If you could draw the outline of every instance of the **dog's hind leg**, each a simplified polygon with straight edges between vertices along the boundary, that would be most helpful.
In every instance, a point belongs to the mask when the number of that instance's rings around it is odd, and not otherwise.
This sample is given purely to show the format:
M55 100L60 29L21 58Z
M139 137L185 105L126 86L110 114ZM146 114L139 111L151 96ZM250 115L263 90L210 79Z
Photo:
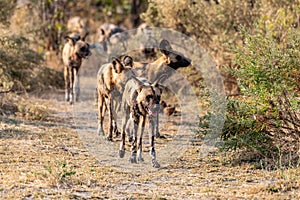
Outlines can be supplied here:
M135 124L132 131L132 135L133 135L131 143L131 153L130 160L128 160L132 163L137 163L137 158L136 160L137 154L137 137L138 127L139 121L137 121L133 124Z
M155 123L156 119L154 118L150 118L149 121L149 133L150 149L150 153L149 151L151 159L151 160L153 167L158 168L160 167L160 164L157 162L156 158L156 154L154 146L154 141L155 135L154 133L156 129L156 121Z

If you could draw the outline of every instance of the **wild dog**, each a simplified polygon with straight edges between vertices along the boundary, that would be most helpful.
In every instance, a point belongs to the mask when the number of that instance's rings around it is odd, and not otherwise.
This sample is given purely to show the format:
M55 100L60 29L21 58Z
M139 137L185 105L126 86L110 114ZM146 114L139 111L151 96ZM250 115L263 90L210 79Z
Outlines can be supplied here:
M104 50L107 51L107 43L111 37L115 34L123 32L123 29L113 24L107 23L105 23L101 25L97 30L96 38L96 42L99 43L103 44Z
M119 156L123 158L125 154L125 139L127 134L131 143L131 151L130 162L132 163L143 162L144 160L142 156L142 142L143 134L147 118L149 121L149 137L151 146L150 151L151 161L153 166L158 168L160 165L156 159L156 155L154 145L154 140L157 118L160 106L159 104L161 92L161 90L158 86L159 79L152 83L144 78L138 77L134 77L126 83L122 99L121 109L124 115L122 122L121 133L121 140L119 152ZM138 136L138 130L140 134Z
M190 65L191 61L183 55L181 53L174 51L170 44L167 40L162 40L159 45L159 49L163 55L154 61L150 63L144 63L134 62L133 66L133 70L135 74L140 77L145 77L151 82L155 81L155 80L163 74L167 75L167 79L170 79L175 70L179 68L187 67ZM155 135L157 136L155 137L161 137L161 136L158 130L157 131ZM157 118L157 124L158 122L158 116ZM175 81L174 84L176 84Z
M163 39L160 43L159 45L159 49L160 51L163 55L154 61L150 63L144 63L134 62L133 69L135 73L139 76L146 77L149 81L153 81L163 74L167 74L167 75L171 73L167 71L170 69L178 70L176 69L187 67L191 64L191 60L187 58L183 55L180 53L175 51L167 40Z
M130 70L133 62L131 57L127 56L121 57L122 63L119 58L114 58L111 63L104 64L99 70L97 76L97 98L98 120L98 128L97 133L104 136L103 124L104 116L108 109L109 120L109 124L107 140L112 141L113 132L118 133L117 127L116 123L117 117L116 113L119 108L118 104L121 100L126 81L133 75Z
M63 46L62 56L64 67L65 92L65 100L72 104L79 99L79 95L80 90L79 85L79 70L81 66L82 62L82 60L87 58L87 57L91 55L89 44L85 42L86 34L82 38L78 35L74 34L71 38L71 36L67 36L64 38L68 40L68 42Z
M155 50L156 49L152 47L157 47L158 42L154 36L152 30L150 26L145 23L143 23L138 26L136 36L140 38L141 38L140 46L140 50L143 55L144 55L146 59L153 58L154 58L156 54ZM151 46L152 48L150 48Z
M98 40L97 42L101 43L114 34L118 33L123 32L123 31L124 30L119 27L113 24L107 23L105 23L101 25L97 30L97 40Z

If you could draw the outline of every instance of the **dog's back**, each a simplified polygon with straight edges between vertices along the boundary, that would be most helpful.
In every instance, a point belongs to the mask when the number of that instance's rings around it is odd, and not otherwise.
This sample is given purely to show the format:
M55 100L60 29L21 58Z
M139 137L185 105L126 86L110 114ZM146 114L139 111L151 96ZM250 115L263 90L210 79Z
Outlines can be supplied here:
M101 43L105 41L108 38L117 33L123 32L123 29L122 29L117 26L113 24L107 23L105 23L101 25L97 30L97 42Z

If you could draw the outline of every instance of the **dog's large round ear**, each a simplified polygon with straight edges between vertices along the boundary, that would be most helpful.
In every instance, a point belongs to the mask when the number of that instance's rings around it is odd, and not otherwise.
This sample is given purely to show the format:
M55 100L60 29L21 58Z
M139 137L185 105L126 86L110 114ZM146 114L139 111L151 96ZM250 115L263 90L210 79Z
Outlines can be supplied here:
M76 39L72 37L68 36L66 36L63 38L69 41L71 41L71 44L74 46L76 42Z
M129 66L131 69L133 66L133 61L132 57L126 55L121 59L123 60L123 64L126 66Z
M80 39L83 41L85 41L86 38L89 34L89 32L84 33L86 34Z
M100 31L101 35L105 35L105 32L103 28L100 28Z
M162 53L166 55L167 55L171 52L169 51L172 51L172 48L168 40L163 39L160 43L159 48Z
M116 72L116 73L120 73L124 70L124 66L123 65L119 59L114 57L112 61L112 63L113 67Z

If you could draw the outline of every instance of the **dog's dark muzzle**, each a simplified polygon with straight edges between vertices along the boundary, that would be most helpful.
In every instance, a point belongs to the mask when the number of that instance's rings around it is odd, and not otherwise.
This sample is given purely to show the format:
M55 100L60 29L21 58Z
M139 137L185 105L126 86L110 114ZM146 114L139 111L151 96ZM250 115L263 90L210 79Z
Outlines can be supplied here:
M151 116L156 116L160 109L160 105L158 104L152 104L147 110L148 114Z
M86 59L92 55L91 51L90 50L85 54L84 54L83 58Z

